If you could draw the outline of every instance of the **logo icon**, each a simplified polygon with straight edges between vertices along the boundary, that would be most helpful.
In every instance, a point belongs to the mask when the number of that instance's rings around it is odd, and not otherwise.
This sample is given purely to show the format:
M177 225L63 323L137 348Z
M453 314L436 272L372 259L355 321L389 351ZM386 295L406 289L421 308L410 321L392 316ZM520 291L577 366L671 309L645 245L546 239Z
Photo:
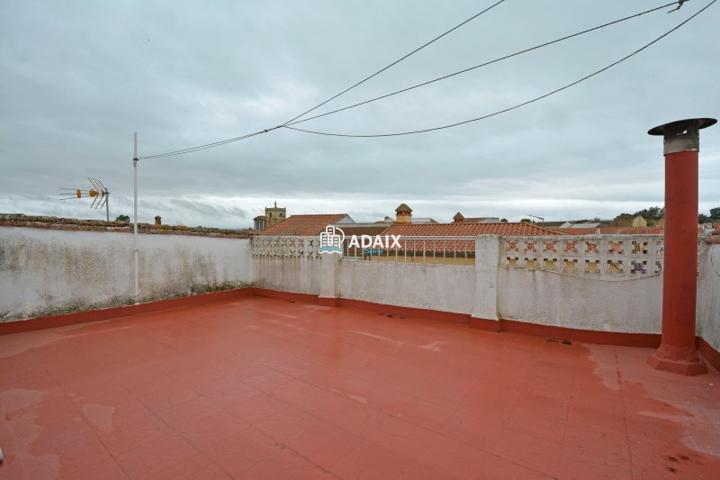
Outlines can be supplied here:
M343 249L343 242L345 238L345 234L343 230L337 226L328 225L323 232L320 233L320 239L319 254L335 254L342 255Z

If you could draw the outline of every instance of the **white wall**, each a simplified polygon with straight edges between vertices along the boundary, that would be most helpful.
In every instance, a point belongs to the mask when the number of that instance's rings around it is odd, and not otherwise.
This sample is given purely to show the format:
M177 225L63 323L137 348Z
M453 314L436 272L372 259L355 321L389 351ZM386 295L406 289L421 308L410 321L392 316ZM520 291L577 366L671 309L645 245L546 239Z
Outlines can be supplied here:
M546 325L588 330L639 333L660 333L662 302L662 277L656 277L627 280L605 280L567 276L538 270L500 269L499 271L498 289L499 293L498 310L501 318Z
M426 265L342 259L338 273L338 286L340 297L345 298L385 304L460 313L471 313L473 306L473 296L475 284L475 269L471 266L439 265Z
M317 295L320 293L320 259L305 256L301 257L286 257L253 257L255 276L255 287L287 292Z
M133 288L132 252L133 242L131 233L50 230L14 227L0 227L0 321L39 316L126 304L132 302ZM249 240L211 237L172 235L139 235L139 281L142 301L171 297L216 289L237 287L251 284L254 279Z
M479 262L474 266L398 263L344 259L334 262L316 254L316 246L307 239L291 239L293 254L284 254L288 245L258 242L256 255L251 257L250 241L246 239L172 235L140 235L140 287L143 301L218 289L249 285L282 291L352 299L384 304L468 314L480 317L513 319L525 322L589 330L640 333L661 333L661 276L631 279L626 276L596 278L520 268L510 268L503 262L505 255L498 252L498 239L479 238L476 245ZM62 231L0 226L0 321L4 321L126 304L132 302L132 235L127 233ZM716 349L720 349L720 245L701 247L698 292L698 333Z
M713 245L702 248L699 255L700 266L700 272L698 286L698 299L697 320L698 334L716 350L720 352L720 245Z

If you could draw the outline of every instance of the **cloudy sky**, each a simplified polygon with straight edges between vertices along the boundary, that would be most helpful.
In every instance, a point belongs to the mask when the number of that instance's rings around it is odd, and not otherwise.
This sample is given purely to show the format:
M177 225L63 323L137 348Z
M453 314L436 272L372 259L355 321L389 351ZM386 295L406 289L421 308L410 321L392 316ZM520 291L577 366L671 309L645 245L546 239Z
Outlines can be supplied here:
M100 177L111 189L111 215L132 214L132 133L138 131L142 156L214 141L281 124L491 4L493 1L209 1L60 1L4 0L0 5L0 211L103 219L83 201L59 202L58 188L87 185L86 176ZM140 218L147 221L159 213L166 223L234 227L249 226L264 206L276 201L293 213L348 212L357 220L375 220L392 213L399 202L407 202L417 214L447 221L459 209L467 216L495 216L519 219L529 213L550 219L604 217L663 203L662 141L645 133L656 124L687 117L720 116L720 44L717 40L720 5L714 5L686 26L629 61L563 93L494 118L435 133L389 138L359 139L323 137L282 129L241 142L187 155L140 161ZM345 133L377 133L424 128L483 115L551 91L630 53L707 4L709 0L692 0L674 14L656 13L380 102L302 124L304 128ZM416 83L663 3L658 1L506 0L503 4L324 108L329 110ZM701 143L701 211L720 205L720 126L703 131Z

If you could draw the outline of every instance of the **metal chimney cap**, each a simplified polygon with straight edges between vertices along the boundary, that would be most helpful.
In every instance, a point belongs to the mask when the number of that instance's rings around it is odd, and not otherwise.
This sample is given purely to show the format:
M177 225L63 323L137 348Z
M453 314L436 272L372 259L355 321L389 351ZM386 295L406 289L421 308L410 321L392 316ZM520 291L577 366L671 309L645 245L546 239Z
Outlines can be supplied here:
M713 118L696 118L692 119L687 119L670 122L655 127L649 130L647 134L657 136L672 135L683 132L690 128L694 127L698 130L706 128L715 124L717 120Z

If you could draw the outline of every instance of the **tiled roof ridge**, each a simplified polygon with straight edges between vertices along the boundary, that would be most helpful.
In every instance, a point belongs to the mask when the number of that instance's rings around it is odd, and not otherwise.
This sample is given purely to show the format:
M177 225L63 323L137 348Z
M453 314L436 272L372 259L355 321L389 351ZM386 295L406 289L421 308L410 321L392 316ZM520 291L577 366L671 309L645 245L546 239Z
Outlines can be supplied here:
M132 222L93 220L48 216L37 216L21 214L0 213L0 226L9 227L19 227L69 231L89 231L129 233L133 231ZM206 227L190 227L179 225L158 225L146 223L138 223L138 232L145 234L164 234L198 236L233 238L249 238L253 233L248 229L237 230Z
M470 222L455 222L451 223L423 224L407 224L399 223L389 226L385 233L411 231L405 235L416 235L420 236L429 234L440 235L451 235L465 231L469 235L481 235L486 233L491 234L520 236L527 235L562 235L563 233L551 228L541 227L535 224L520 222L468 223Z

